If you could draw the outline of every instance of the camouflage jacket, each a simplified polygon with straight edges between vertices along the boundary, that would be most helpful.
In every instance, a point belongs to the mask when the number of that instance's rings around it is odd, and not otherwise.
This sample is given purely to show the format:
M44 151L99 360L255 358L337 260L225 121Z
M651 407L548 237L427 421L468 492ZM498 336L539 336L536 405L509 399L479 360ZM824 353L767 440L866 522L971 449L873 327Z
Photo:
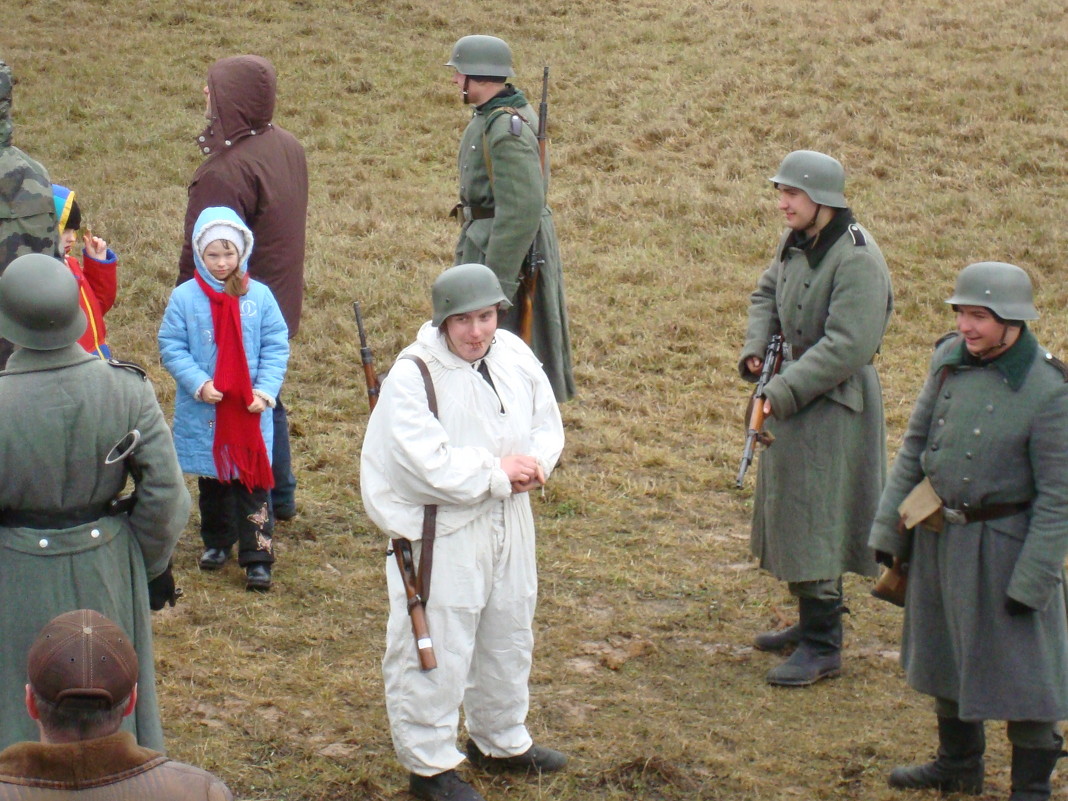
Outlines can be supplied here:
M11 116L12 94L12 74L9 66L0 60L0 273L19 255L36 252L59 256L55 213L50 179L46 171L40 164L12 145L13 122ZM4 340L0 340L0 369L6 362L12 347Z

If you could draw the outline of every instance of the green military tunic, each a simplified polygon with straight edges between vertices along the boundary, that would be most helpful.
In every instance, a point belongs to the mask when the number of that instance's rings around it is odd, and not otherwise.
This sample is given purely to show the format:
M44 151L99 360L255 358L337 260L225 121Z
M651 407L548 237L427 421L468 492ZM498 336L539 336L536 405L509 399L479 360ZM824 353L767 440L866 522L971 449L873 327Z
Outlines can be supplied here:
M750 357L763 357L772 334L782 332L788 352L780 373L769 382L766 393L774 412L765 425L776 441L760 454L750 547L762 567L787 582L833 580L847 571L874 576L875 563L866 541L886 473L885 425L880 383L873 363L892 310L892 292L887 265L874 239L843 209L825 226L814 246L802 250L793 231L783 234L776 256L752 295L746 339L738 367L744 378L756 380L744 363Z
M537 249L544 261L539 270L534 298L530 345L549 378L558 402L567 401L575 392L562 266L552 214L545 202L547 182L543 176L538 155L537 114L522 94L511 87L475 110L462 138L458 157L460 212L464 216L453 263L481 263L490 267L499 278L505 295L516 305L518 300L521 268L532 243L537 236ZM519 308L515 305L500 323L503 328L518 334Z
M922 693L957 701L961 719L1055 721L1068 718L1068 621L1066 615L1064 560L1068 554L1068 386L1064 369L1041 347L1026 327L1016 344L998 358L981 364L967 354L960 336L941 343L934 356L931 371L913 410L903 443L892 468L870 536L871 547L910 561L901 655L908 684ZM994 520L948 525L941 534L920 525L911 537L897 532L898 504L925 475L950 509L973 510L996 504L1031 503L1027 511ZM1009 597L1037 611L1010 617L1004 605Z
M150 382L134 370L109 365L75 343L55 351L16 350L0 378L0 464L4 465L4 479L0 484L0 690L0 747L39 737L35 723L27 716L23 703L27 653L40 628L57 614L80 608L93 608L121 625L133 640L140 664L137 710L123 724L144 746L160 750L164 745L154 682L152 635L146 582L164 571L189 515L190 498L177 463L172 438ZM95 514L123 490L128 472L136 477L137 502L131 513L111 516ZM140 444L126 459L107 466L104 461L115 444L134 428L140 432ZM70 525L61 526L61 518L25 525L28 514L67 516Z

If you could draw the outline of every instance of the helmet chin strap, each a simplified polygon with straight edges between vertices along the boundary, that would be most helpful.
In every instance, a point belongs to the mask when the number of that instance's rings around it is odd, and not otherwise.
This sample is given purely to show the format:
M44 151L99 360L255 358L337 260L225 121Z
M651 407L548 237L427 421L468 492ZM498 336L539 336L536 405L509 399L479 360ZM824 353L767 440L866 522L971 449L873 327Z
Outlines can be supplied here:
M465 74L462 90L463 104L466 105L470 103L468 91L470 77Z
M985 359L987 355L999 349L1007 344L1007 334L1009 326L1004 322L1002 325L1002 333L997 344L993 345L979 353L975 354L976 358Z
M806 224L802 230L806 233L812 228L816 226L817 219L823 207L821 204L817 204L815 211L808 224Z

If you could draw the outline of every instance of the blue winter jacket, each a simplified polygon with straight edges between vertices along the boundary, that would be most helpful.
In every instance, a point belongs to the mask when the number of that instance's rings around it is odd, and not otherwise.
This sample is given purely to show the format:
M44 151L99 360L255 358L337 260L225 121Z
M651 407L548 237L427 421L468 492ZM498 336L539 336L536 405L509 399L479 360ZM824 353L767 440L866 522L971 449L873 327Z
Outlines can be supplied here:
M173 427L176 451L183 473L218 477L212 452L216 411L215 405L195 399L195 394L206 381L213 378L217 354L209 299L195 280L189 280L172 290L158 336L162 363L177 382ZM253 388L275 400L283 384L289 355L288 330L276 300L266 285L250 279L248 293L239 298L243 340ZM248 241L252 243L252 234L234 211L221 206L203 210L194 227L193 242L206 224L224 220L243 230ZM272 453L273 419L269 409L261 414L260 425L268 456ZM194 252L197 273L214 289L221 291L223 286L205 267L199 253ZM247 272L248 247L239 267L242 273Z

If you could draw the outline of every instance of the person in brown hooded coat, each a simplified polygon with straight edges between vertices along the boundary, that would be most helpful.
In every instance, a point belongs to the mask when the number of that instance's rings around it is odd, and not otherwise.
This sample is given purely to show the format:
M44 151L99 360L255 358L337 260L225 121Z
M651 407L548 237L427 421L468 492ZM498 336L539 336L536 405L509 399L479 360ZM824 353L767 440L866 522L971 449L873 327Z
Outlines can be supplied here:
M196 171L189 186L183 246L179 262L178 284L192 278L195 270L191 240L194 224L205 207L224 206L235 210L253 232L257 247L249 262L248 274L270 287L286 321L291 339L297 334L301 317L308 194L308 171L303 147L293 135L272 122L276 96L277 76L269 60L253 54L221 58L209 69L205 88L207 126L196 140L206 159ZM274 410L274 442L272 462L275 482L271 497L275 518L286 520L296 513L295 494L296 480L292 472L286 410L279 395Z

